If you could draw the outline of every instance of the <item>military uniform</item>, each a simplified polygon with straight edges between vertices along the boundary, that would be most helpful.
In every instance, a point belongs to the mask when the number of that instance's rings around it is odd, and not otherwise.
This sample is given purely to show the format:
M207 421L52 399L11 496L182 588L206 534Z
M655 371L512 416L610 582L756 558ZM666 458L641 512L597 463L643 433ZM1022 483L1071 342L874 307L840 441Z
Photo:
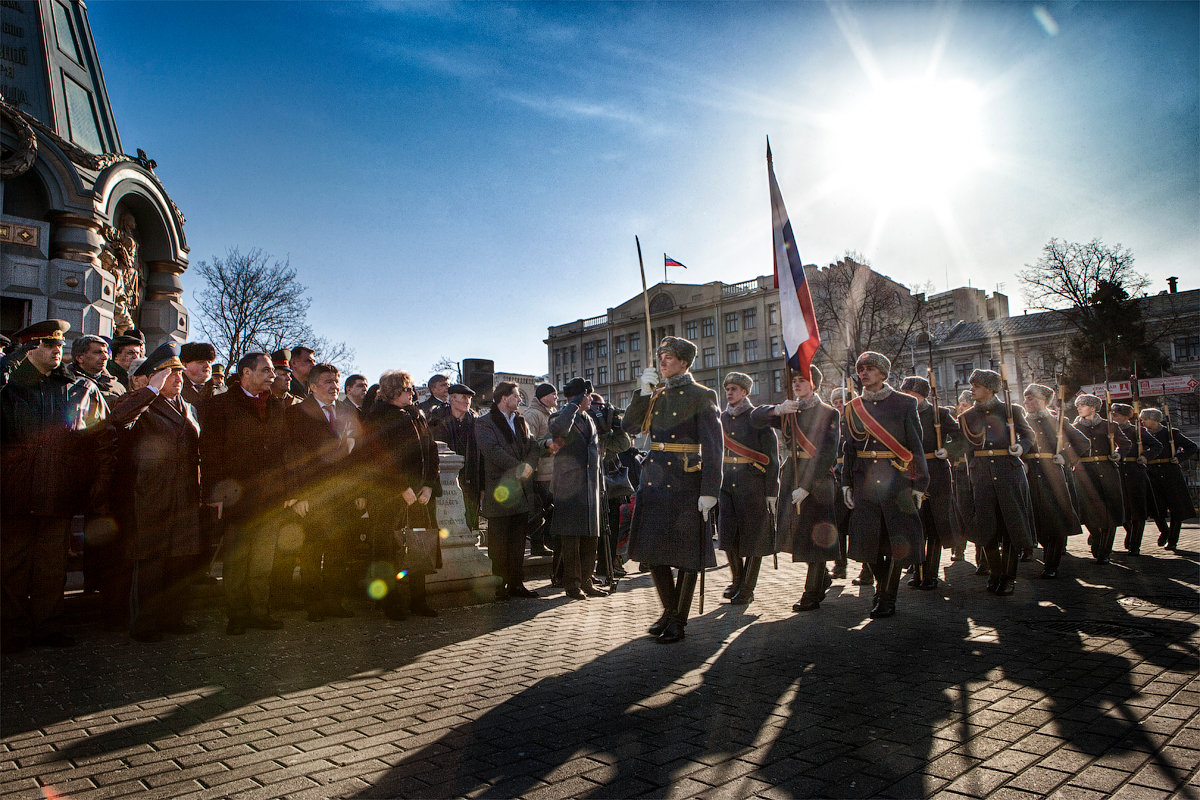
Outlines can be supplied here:
M917 574L908 585L927 590L937 588L942 549L956 549L963 545L963 536L958 517L951 465L951 461L962 449L962 435L958 423L946 408L936 408L928 401L918 401L918 411L922 432L922 441L930 479L928 492L920 510L925 539L924 559ZM946 449L947 459L941 459L935 455L939 449ZM938 441L938 429L935 420L940 423L942 439Z
M1061 452L1066 465L1056 464L1053 458L1059 451L1058 438L1058 419L1050 410L1027 414L1026 419L1034 435L1035 448L1021 457L1027 466L1033 523L1037 540L1043 548L1044 578L1056 577L1069 537L1081 533L1082 529L1069 487L1070 476L1067 470L1090 452L1090 442L1071 425L1063 424L1064 441Z
M718 526L720 548L728 554L733 581L725 596L736 604L746 604L752 599L763 557L776 552L776 527L766 500L779 494L779 459L777 438L771 429L753 425L752 414L766 409L756 409L747 399L738 405L727 409L721 414L721 429L727 441L724 456L724 474L720 496Z
M1130 422L1119 424L1120 430L1131 442L1130 452L1118 465L1121 479L1124 514L1122 525L1126 531L1124 547L1130 554L1139 555L1146 520L1157 515L1154 496L1148 474L1148 462L1159 459L1164 449L1161 443L1147 430Z
M1108 563L1115 537L1116 527L1122 524L1125 517L1120 469L1109 457L1112 452L1109 435L1111 430L1118 456L1129 452L1131 443L1115 424L1097 415L1093 424L1082 418L1077 419L1073 425L1090 440L1090 452L1075 469L1074 476L1080 502L1081 521L1088 530L1092 554L1098 563Z
M1156 500L1156 510L1160 517L1155 519L1161 533L1159 543L1171 551L1176 548L1183 521L1197 516L1180 463L1195 457L1200 448L1177 430L1170 430L1163 424L1152 434L1164 448L1162 454L1148 465L1149 476ZM1169 527L1165 519L1158 520L1169 513Z

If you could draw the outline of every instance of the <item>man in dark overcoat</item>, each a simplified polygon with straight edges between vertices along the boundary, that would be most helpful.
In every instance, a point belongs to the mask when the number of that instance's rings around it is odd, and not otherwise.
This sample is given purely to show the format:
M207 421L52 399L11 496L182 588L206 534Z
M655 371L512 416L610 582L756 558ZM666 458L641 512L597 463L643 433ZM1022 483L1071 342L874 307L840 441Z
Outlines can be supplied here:
M658 368L646 367L639 379L639 389L623 417L622 425L628 434L648 433L649 451L643 464L630 533L630 559L650 566L652 579L664 608L663 615L648 630L661 643L673 643L683 639L699 570L717 566L709 525L721 491L723 472L723 441L716 397L711 390L696 383L689 369L696 355L696 346L683 338L666 336L657 348ZM656 389L661 374L664 385ZM677 579L671 570L678 567Z
M106 368L126 389L130 389L130 369L133 361L145 357L145 336L140 330L130 329L112 339L110 343L111 358Z
M719 548L726 552L733 580L723 595L735 605L745 605L752 602L763 558L776 552L775 510L779 492L779 460L777 439L768 422L757 426L750 421L756 407L747 399L753 387L753 379L744 373L730 372L725 379L726 408L721 415L721 425L725 443L724 470L718 517Z
M475 415L471 409L472 398L476 393L464 384L452 384L448 390L448 405L434 410L429 421L430 432L435 440L444 442L457 454L464 457L464 465L459 474L459 483L464 497L466 525L475 531L479 526L480 490L482 479L482 465L478 444L475 437Z
M563 395L570 399L549 419L548 434L559 446L553 462L553 477L551 489L555 505L550 535L560 537L563 585L567 596L577 600L607 596L609 592L593 585L593 577L602 522L600 515L608 510L602 507L602 457L599 428L589 412L592 405L592 384L581 378L575 378L565 385Z
M791 607L798 613L818 609L833 581L826 569L826 562L837 559L841 551L836 522L836 460L839 452L841 419L837 411L821 402L817 394L823 376L817 366L810 366L812 382L798 372L792 372L792 398L778 405L756 408L751 416L756 426L769 426L782 430L787 456L783 471L781 495L784 501L777 507L778 549L792 554L793 562L807 563L806 583L801 599Z
M213 372L213 364L216 358L216 350L212 344L204 342L190 342L180 346L179 359L184 364L184 387L181 395L184 401L197 408L213 395L216 385L212 382Z
M962 436L958 423L946 408L936 407L928 400L931 390L928 380L917 376L908 376L902 382L901 391L916 399L922 434L922 442L930 478L929 488L919 510L924 531L924 559L907 585L924 590L937 589L942 549L954 549L962 546L964 540L957 513L952 474L950 465L953 457L962 451ZM941 440L937 435L940 426Z
M1124 511L1123 526L1126 531L1123 548L1131 555L1139 556L1146 520L1157 515L1155 501L1148 474L1149 461L1159 459L1164 449L1160 442L1136 420L1132 405L1113 403L1110 413L1111 418L1131 442L1131 448L1119 464L1122 486Z
M974 507L973 521L968 527L968 537L984 549L984 558L989 570L988 591L998 595L1013 594L1021 550L1035 546L1028 481L1020 457L1034 448L1034 436L1019 405L1012 405L1013 433L1008 428L1009 407L996 396L1002 385L1002 376L993 370L976 369L969 378L974 406L959 417L959 424L967 440L969 469Z
M248 353L238 363L239 384L226 393L211 398L201 410L201 432L202 486L205 498L214 503L225 526L225 544L222 576L229 617L227 635L243 635L248 628L279 629L283 623L269 615L270 579L283 504L288 487L283 456L285 431L283 417L285 406L269 392L276 375L269 357L264 353Z
M1079 414L1073 425L1091 442L1089 455L1080 459L1080 464L1073 473L1079 497L1081 521L1088 530L1092 554L1098 564L1109 564L1117 527L1121 525L1125 517L1121 476L1118 465L1122 457L1130 452L1132 444L1116 424L1100 415L1103 402L1098 396L1083 393L1074 400Z
M1161 531L1158 544L1172 551L1176 549L1183 521L1198 516L1180 463L1195 457L1200 449L1195 443L1170 426L1162 424L1164 417L1163 412L1156 408L1142 409L1140 416L1145 429L1155 436L1163 447L1163 453L1149 465L1149 475L1155 495L1157 512L1156 523ZM1165 517L1169 513L1169 526Z
M1058 416L1048 407L1053 398L1053 389L1040 384L1030 384L1024 391L1025 418L1034 435L1034 448L1022 456L1028 470L1027 475L1030 491L1033 524L1037 539L1044 551L1042 579L1056 578L1069 536L1080 534L1082 529L1069 487L1071 478L1068 469L1076 465L1080 458L1088 455L1091 443L1070 424L1062 425L1064 442L1060 445L1058 439Z
M199 422L194 408L181 397L185 379L177 343L169 342L154 350L135 374L149 375L149 384L128 394L112 411L112 423L123 431L119 471L131 481L128 513L121 515L132 527L125 532L126 555L133 568L130 597L130 636L138 642L159 642L165 633L184 634L196 632L196 626L185 622L186 588L194 557L200 552L200 514L201 506Z
M882 354L869 351L859 355L855 365L864 393L846 405L847 440L841 443L844 461L843 486L844 501L850 510L849 558L870 564L875 581L874 604L869 616L876 619L894 616L898 585L903 568L922 561L924 536L918 509L930 483L916 401L885 384L892 363Z

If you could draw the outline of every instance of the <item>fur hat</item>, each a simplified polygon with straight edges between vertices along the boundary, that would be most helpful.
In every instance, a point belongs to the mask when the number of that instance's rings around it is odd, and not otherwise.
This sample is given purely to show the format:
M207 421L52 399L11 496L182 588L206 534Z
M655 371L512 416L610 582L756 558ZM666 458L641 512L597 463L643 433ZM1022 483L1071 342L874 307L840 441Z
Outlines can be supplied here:
M850 400L855 397L853 390L849 390L844 387L836 387L830 393L830 401L831 403L838 399Z
M969 383L981 386L997 393L1001 390L1002 382L1002 378L1000 374L992 370L984 369L977 369L972 372L969 379Z
M858 357L855 367L857 372L858 368L863 365L874 366L883 373L885 378L890 374L891 366L890 359L880 353L872 351L866 351Z
M813 392L819 391L819 390L823 382L823 373L814 365L810 365L810 371L812 379Z
M1049 404L1053 400L1054 392L1050 387L1040 384L1034 383L1028 385L1024 391L1024 396L1031 396L1041 400L1045 403Z
M689 366L693 363L697 353L697 349L695 345L686 339L670 336L663 338L656 351L656 355L667 353L672 355L687 363Z
M1132 418L1134 415L1134 411L1132 405L1121 403L1115 403L1111 405L1110 413L1116 413L1128 418Z
M739 386L749 393L753 390L753 380L749 375L739 372L734 371L727 374L722 386L728 386L731 384Z
M1153 421L1160 422L1163 420L1163 414L1161 410L1153 407L1149 407L1141 410L1140 414L1140 418L1148 419Z
M567 383L563 390L563 394L568 398L573 398L579 395L592 393L593 387L591 382L580 377L576 377Z
M958 403L960 404L973 402L973 397L971 392L969 389L965 389L960 392L958 399Z
M900 392L914 392L927 399L930 392L930 385L927 379L916 376L908 376L903 381L900 387Z
M180 346L179 357L181 362L185 364L193 362L204 361L214 362L216 358L216 351L212 344L201 342L190 342Z
M1076 407L1087 405L1095 408L1098 410L1103 407L1103 401L1097 396L1089 394L1082 394L1075 398L1074 403Z

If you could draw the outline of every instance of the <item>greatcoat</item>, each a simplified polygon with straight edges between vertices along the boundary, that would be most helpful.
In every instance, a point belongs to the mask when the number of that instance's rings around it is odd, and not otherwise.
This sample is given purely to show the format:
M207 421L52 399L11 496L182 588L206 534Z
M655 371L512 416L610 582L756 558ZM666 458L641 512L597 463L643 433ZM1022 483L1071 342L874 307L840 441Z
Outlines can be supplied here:
M1058 452L1058 419L1052 412L1042 411L1026 415L1026 420L1034 434L1035 450L1022 456L1028 469L1028 478L1036 539L1044 546L1057 542L1065 542L1068 536L1082 534L1081 525L1069 486L1069 469L1090 452L1090 441L1070 424L1063 424L1063 435L1066 440L1061 451L1067 466L1059 466L1049 457Z
M576 403L566 403L549 420L548 431L550 438L561 442L561 446L554 458L551 487L554 503L550 534L558 536L598 538L601 532L602 455L598 428L590 415L580 410Z
M930 402L918 402L918 409L922 430L922 442L930 478L928 493L920 511L922 521L928 539L937 539L943 549L961 547L965 542L959 520L952 473L950 462L961 449L962 435L958 423L946 408L935 408ZM947 449L948 458L944 460L936 457L935 452L941 448ZM935 412L941 425L942 440L938 442Z
M1120 425L1121 430L1131 442L1130 449L1118 466L1120 472L1123 496L1124 514L1122 525L1127 529L1140 523L1144 523L1146 519L1158 516L1154 495L1150 485L1148 466L1142 464L1137 460L1140 455L1148 461L1155 461L1161 457L1164 449L1156 437L1143 427L1129 422Z
M671 377L652 397L636 393L622 421L623 428L631 435L639 434L649 414L650 449L643 463L630 534L630 559L651 566L669 566L692 570L716 566L715 550L704 520L697 507L700 496L720 497L723 478L723 439L714 391L696 383L689 372ZM700 453L659 450L660 445L699 447Z
M1074 424L1078 431L1090 440L1090 453L1088 457L1102 460L1083 462L1074 469L1074 477L1079 496L1081 521L1094 536L1123 525L1125 515L1120 471L1117 464L1108 459L1111 450L1109 432L1113 432L1118 454L1128 454L1132 444L1117 425L1097 416L1096 424L1089 424L1080 417Z
M724 436L767 457L768 464L732 462L738 455L730 450L726 450L721 494L719 500L718 536L719 548L741 558L766 556L777 552L775 523L765 499L778 496L780 468L777 437L767 422L761 425L753 420L756 412L769 412L770 406L756 408L746 399L738 406L726 409L721 415L721 425Z
M987 548L998 547L1006 531L1010 547L1033 549L1036 544L1031 518L1031 503L1029 485L1020 459L1007 452L1011 443L1007 422L1007 406L994 397L986 403L978 403L960 416L959 422L967 441L967 453L974 511L973 521L968 527L967 536L969 540ZM1034 445L1034 436L1021 406L1013 405L1015 435L1024 452L1032 452Z
M1163 447L1163 452L1156 461L1162 462L1149 465L1149 475L1155 494L1158 514L1163 515L1169 513L1173 522L1187 520L1197 516L1181 466L1171 461L1172 456L1182 463L1195 456L1200 448L1177 430L1169 431L1163 424L1153 434ZM1172 454L1172 441L1175 446Z

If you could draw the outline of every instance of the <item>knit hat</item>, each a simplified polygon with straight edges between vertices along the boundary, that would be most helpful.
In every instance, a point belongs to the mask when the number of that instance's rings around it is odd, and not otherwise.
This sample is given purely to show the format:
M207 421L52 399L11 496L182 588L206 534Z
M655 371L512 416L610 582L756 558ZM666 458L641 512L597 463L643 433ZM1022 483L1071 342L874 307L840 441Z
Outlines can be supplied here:
M900 392L914 392L927 399L930 392L930 385L927 379L916 376L908 376L903 381L900 388Z
M1051 388L1041 384L1034 383L1027 386L1024 391L1024 395L1034 397L1041 400L1045 403L1050 403L1054 397L1054 392Z
M548 383L541 383L536 386L534 394L536 399L540 400L548 395L556 393L557 391L556 387Z
M656 351L656 355L660 355L664 353L670 354L690 365L694 362L697 352L696 346L688 340L671 336L667 336L661 340L660 344Z
M1002 378L1000 374L992 370L984 369L977 369L972 372L968 382L989 389L995 393L1000 391L1002 384Z
M856 362L856 371L863 365L873 366L880 370L886 378L890 374L891 364L890 359L880 353L872 351L866 351L859 356Z
M723 386L736 385L742 388L748 393L752 391L753 387L753 380L749 375L739 372L734 371L727 374L724 381Z
M1103 402L1098 396L1089 394L1083 394L1076 397L1074 403L1076 407L1086 405L1094 407L1098 410L1103 407Z

